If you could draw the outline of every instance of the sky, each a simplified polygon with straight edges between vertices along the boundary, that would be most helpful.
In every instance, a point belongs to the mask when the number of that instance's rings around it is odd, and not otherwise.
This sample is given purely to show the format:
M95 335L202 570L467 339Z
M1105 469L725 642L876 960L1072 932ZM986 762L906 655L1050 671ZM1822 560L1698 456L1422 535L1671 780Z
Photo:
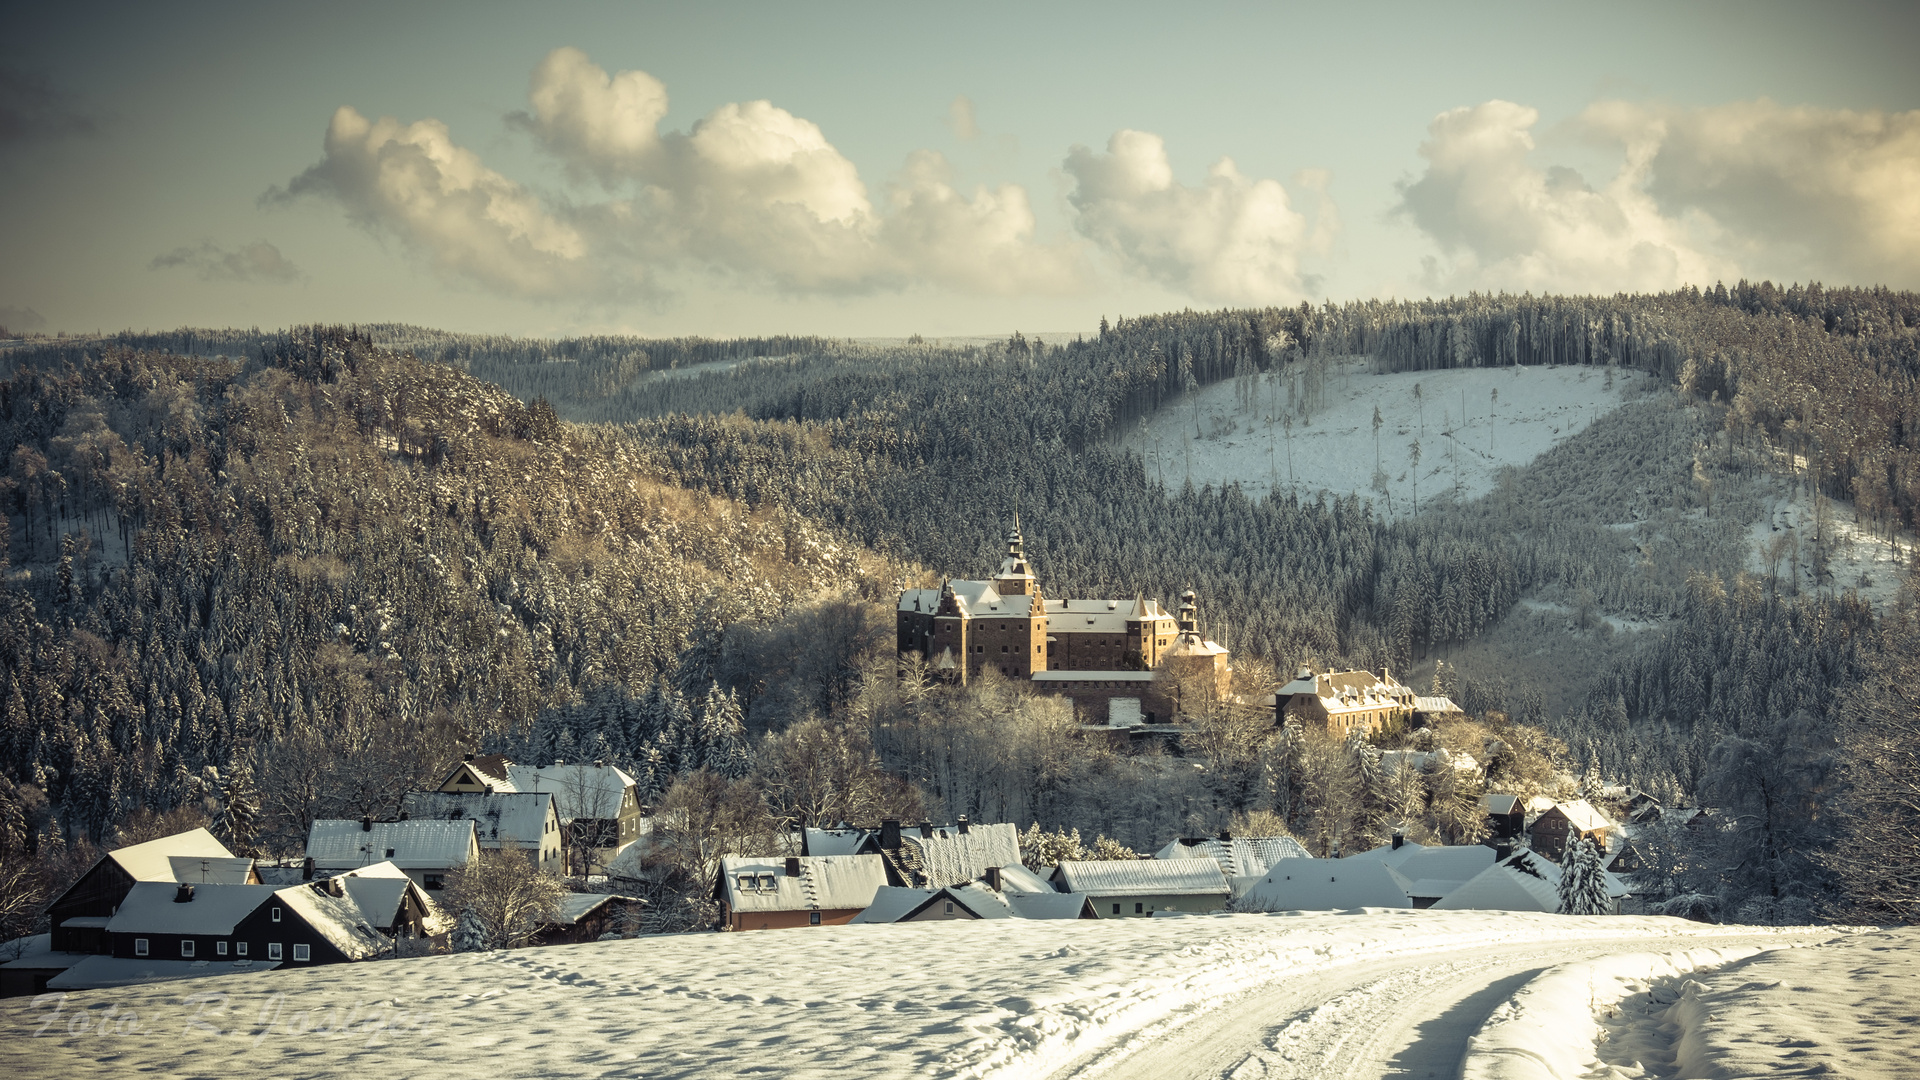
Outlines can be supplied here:
M380 321L509 334L940 336L1093 330L1101 319L1159 311L1491 292L1615 293L1747 279L1920 287L1920 4L1874 4L1128 4L254 4L11 6L0 49L0 323L17 333Z

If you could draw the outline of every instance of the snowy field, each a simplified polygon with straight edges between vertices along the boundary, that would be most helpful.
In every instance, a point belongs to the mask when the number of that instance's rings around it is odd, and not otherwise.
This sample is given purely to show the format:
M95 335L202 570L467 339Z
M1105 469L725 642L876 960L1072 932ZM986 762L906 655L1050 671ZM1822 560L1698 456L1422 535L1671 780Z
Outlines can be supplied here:
M1609 390L1604 369L1576 366L1460 369L1375 375L1365 359L1337 363L1326 380L1323 403L1305 421L1296 415L1289 434L1280 418L1289 411L1284 380L1262 376L1251 408L1239 400L1234 380L1222 381L1162 406L1144 427L1127 431L1123 445L1144 457L1149 475L1177 488L1190 477L1195 486L1238 482L1251 493L1295 489L1307 498L1321 491L1393 504L1400 513L1411 507L1416 485L1421 502L1457 493L1466 500L1492 491L1504 466L1522 466L1619 405L1631 388L1652 385L1652 376L1618 371ZM1375 491L1376 441L1372 421L1376 406L1381 417L1376 464L1387 477L1385 497ZM1417 442L1421 450L1416 482L1411 447Z
M1912 564L1918 548L1912 535L1902 535L1891 541L1857 521L1852 504L1828 500L1824 525L1817 521L1813 497L1779 477L1769 477L1760 496L1764 512L1748 529L1751 572L1769 578L1777 575L1784 587L1803 592L1814 591L1812 556L1815 538L1824 527L1833 546L1828 565L1833 591L1854 590L1877 607L1883 609L1897 595L1903 574Z
M1238 1076L1313 1075L1384 1030L1417 1040L1412 1051L1375 1039L1380 1053L1418 1053L1426 1006L1466 994L1467 1008L1447 1007L1473 1031L1504 995L1541 968L1618 952L1659 952L1731 944L1789 945L1832 938L1833 930L1717 927L1659 918L1557 916L1507 913L1375 911L1100 921L885 925L643 939L508 952L373 962L5 1002L0 1023L0 1070L18 1076L229 1075L352 1077L410 1075L604 1077L784 1076L811 1077L1134 1075L1170 1037L1231 1019L1233 1037L1213 1040L1219 1052L1239 1055Z

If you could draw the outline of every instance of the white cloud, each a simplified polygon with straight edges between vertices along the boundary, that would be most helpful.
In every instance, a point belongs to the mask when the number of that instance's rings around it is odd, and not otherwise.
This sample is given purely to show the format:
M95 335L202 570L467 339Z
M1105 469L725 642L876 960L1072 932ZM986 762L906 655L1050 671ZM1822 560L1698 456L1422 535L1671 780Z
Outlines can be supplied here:
M533 192L484 166L473 152L454 144L444 123L429 118L406 126L391 118L371 121L349 106L342 106L333 116L325 136L325 157L281 189L267 193L270 202L314 192L337 198L353 219L376 232L394 234L448 275L470 279L504 294L547 299L605 292L609 282L594 264L587 234L547 208Z
M1908 287L1920 282L1920 112L1897 114L1783 107L1764 100L1706 108L1604 101L1588 108L1570 125L1571 132L1621 155L1617 172L1597 190L1570 168L1534 164L1536 110L1500 100L1453 110L1436 117L1420 150L1428 168L1417 180L1402 185L1398 210L1437 242L1450 263L1431 266L1428 285L1440 288L1497 288L1560 291L1656 290L1746 276L1884 283Z
M830 143L818 125L763 100L723 105L683 132L659 130L669 104L664 86L642 71L609 74L576 48L552 51L534 71L529 88L530 111L509 115L509 124L530 134L576 178L592 178L607 190L604 199L556 207L485 166L437 121L369 121L343 106L328 131L325 158L271 198L314 192L337 197L364 226L399 235L446 271L507 294L539 298L606 296L664 266L729 273L799 293L854 293L932 283L983 293L1072 290L1083 280L1081 260L1071 248L1035 242L1035 220L1026 193L1014 184L964 195L953 187L945 160L925 152L914 154L888 190L888 207L876 207L855 166Z
M1753 271L1803 279L1815 270L1833 279L1911 287L1920 284L1920 110L1898 113L1786 107L1765 99L1701 108L1606 102L1589 107L1576 125L1585 133L1630 147L1649 147L1647 191L1669 213L1704 212L1726 230Z
M1700 233L1712 231L1710 222L1682 222L1663 216L1643 187L1652 147L1642 143L1629 146L1622 168L1604 188L1595 191L1578 173L1564 167L1538 168L1530 162L1538 110L1499 100L1455 109L1436 117L1419 151L1429 164L1419 180L1401 185L1400 211L1435 240L1452 261L1450 268L1432 267L1430 284L1443 288L1497 288L1542 291L1659 290L1687 282L1708 282L1729 272L1732 264L1701 249Z
M1111 138L1103 155L1078 145L1071 150L1063 166L1076 185L1068 197L1076 212L1075 229L1116 258L1123 268L1204 300L1241 303L1289 303L1313 291L1313 281L1301 272L1302 254L1323 254L1337 223L1325 198L1324 174L1314 174L1324 208L1314 227L1291 204L1286 190L1275 180L1248 180L1227 157L1213 165L1203 186L1189 187L1176 183L1162 138L1150 133L1122 129Z
M304 273L282 254L276 246L264 240L257 241L230 252L206 240L198 246L183 246L157 256L149 263L149 269L191 268L202 280L212 281L289 283L302 280Z

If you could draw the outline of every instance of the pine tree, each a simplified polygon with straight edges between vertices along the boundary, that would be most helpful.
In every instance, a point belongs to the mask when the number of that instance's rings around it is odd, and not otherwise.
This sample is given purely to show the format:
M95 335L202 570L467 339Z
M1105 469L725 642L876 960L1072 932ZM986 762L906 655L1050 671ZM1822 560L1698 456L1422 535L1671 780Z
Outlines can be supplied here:
M254 784L251 768L243 759L230 765L218 789L218 811L215 817L215 831L235 852L243 855L251 853L259 819L260 799Z
M491 947L488 932L480 916L473 907L463 909L452 937L452 948L457 952L467 952L486 951Z
M1577 915L1610 914L1612 907L1599 849L1594 842L1581 835L1568 846L1562 866L1558 892L1559 898L1559 913Z

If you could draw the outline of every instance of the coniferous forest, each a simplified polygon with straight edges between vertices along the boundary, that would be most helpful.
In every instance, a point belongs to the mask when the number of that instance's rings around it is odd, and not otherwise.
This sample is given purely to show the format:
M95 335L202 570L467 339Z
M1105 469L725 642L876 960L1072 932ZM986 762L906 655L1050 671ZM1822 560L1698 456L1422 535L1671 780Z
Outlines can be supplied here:
M1655 893L1742 920L1912 912L1911 880L1858 853L1893 849L1912 874L1920 811L1891 793L1912 782L1913 591L1877 610L1811 552L1815 589L1750 572L1743 540L1757 477L1852 506L1859 528L1910 549L1920 511L1920 297L1904 292L1747 284L1615 298L1489 296L1125 318L1073 343L865 344L811 338L506 340L390 325L32 340L0 355L0 481L6 584L0 595L0 850L15 897L42 892L88 849L203 815L240 850L290 852L316 817L386 816L466 752L618 761L664 806L749 798L765 815L734 832L762 836L803 821L960 814L1100 835L1137 848L1262 815L1324 853L1378 840L1390 822L1418 818L1437 839L1472 841L1471 792L1435 776L1396 792L1371 751L1220 718L1184 750L1202 769L1080 742L1059 705L998 683L954 691L898 678L890 611L898 583L987 571L1016 511L1048 594L1170 597L1191 585L1250 693L1302 663L1384 668L1452 694L1474 720L1421 738L1480 756L1516 790L1587 772L1717 812L1725 827L1652 854ZM1162 483L1117 436L1197 388L1234 380L1249 411L1310 419L1342 358L1390 371L1567 364L1652 373L1658 385L1503 479L1493 494L1394 517L1354 498L1279 496ZM1484 658L1529 597L1576 612L1561 632L1587 664L1553 673ZM1614 635L1606 615L1654 628Z

